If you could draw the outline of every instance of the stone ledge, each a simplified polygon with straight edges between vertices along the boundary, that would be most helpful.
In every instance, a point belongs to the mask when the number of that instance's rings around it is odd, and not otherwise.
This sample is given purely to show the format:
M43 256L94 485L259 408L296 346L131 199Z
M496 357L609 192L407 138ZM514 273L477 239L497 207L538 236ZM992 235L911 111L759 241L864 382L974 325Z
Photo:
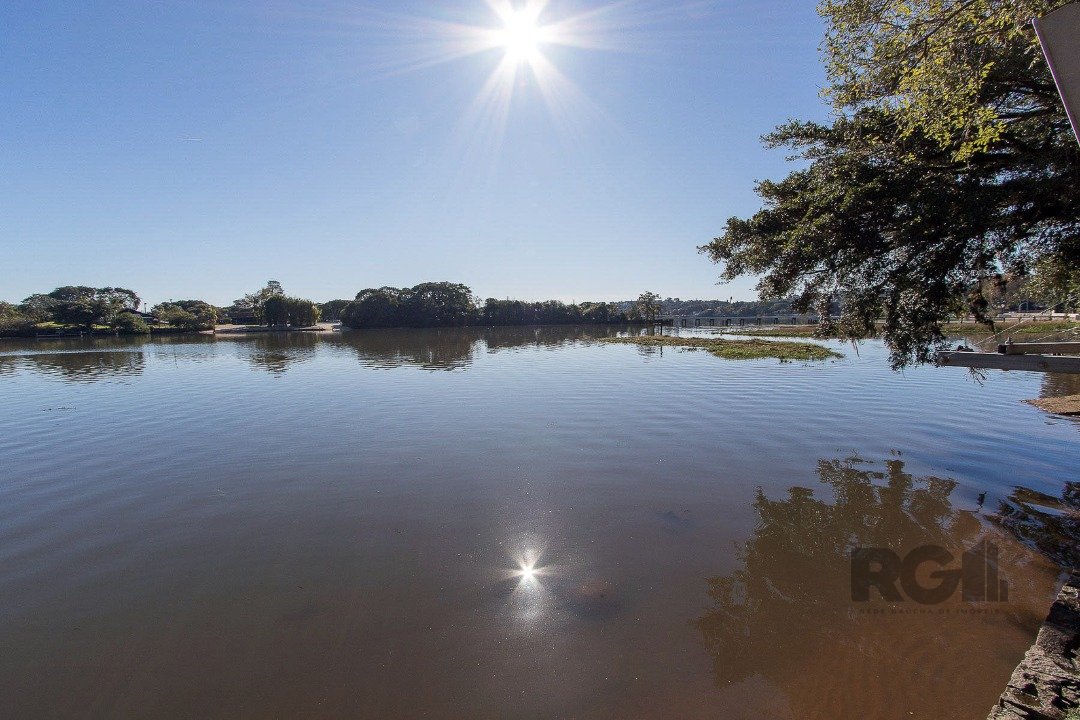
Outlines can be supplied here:
M1080 707L1080 575L1075 575L1062 589L1039 633L1036 640L1012 675L1005 690L987 720L1065 720L1076 716L1076 709Z

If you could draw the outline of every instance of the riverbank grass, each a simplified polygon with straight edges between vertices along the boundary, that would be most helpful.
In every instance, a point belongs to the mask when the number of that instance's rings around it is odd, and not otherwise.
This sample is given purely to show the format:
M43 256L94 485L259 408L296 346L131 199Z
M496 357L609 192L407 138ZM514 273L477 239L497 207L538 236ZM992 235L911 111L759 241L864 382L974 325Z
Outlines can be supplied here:
M718 357L725 359L752 359L773 358L787 361L800 360L823 360L843 357L843 355L816 343L785 341L762 340L757 338L739 339L732 339L701 337L683 337L664 335L648 335L623 337L603 338L602 342L622 344L632 344L647 347L671 346L699 350L705 350Z

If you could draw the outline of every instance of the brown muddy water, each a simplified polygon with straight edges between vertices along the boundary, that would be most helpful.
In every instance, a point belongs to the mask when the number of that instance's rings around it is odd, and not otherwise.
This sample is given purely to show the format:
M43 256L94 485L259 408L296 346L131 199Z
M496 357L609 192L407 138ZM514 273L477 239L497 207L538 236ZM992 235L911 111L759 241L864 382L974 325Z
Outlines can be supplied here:
M0 342L0 718L983 718L1032 640L1066 568L1077 566L1080 423L1044 414L1020 401L1073 386L1070 378L995 372L978 384L961 368L888 371L883 347L869 342L840 360L814 363L720 360L706 353L597 343L609 328L519 328L275 335L223 340ZM941 603L851 599L851 550L859 546L905 553L931 544L959 557L966 549L991 545L999 555L987 575L1007 582L1007 600L963 599L960 589ZM925 586L937 585L928 565L915 578Z

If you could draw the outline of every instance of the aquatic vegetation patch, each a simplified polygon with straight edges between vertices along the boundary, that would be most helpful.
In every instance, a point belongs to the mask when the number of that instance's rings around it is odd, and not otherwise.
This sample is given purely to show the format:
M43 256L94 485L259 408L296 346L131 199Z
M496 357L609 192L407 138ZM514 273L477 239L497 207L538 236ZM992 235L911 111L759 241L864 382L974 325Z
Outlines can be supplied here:
M819 344L806 342L762 340L757 338L737 339L702 337L683 337L664 335L638 336L603 338L602 342L637 345L647 347L656 347L669 346L699 350L705 350L718 357L726 359L751 359L774 358L787 361L798 360L823 360L843 357L843 355Z

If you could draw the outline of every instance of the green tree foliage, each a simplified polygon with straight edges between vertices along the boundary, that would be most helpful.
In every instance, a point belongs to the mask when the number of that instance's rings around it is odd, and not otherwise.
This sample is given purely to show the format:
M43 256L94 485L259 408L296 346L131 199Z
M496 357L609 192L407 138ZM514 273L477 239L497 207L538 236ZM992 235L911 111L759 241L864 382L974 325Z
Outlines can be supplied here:
M1038 116L1055 123L1063 116L1055 88L1029 21L1065 3L1057 0L823 0L819 8L828 25L824 48L830 84L825 93L839 112L868 106L895 112L899 131L906 136L923 135L960 160L1012 143Z
M288 302L287 298L281 295L276 295L267 298L262 304L262 317L266 325L271 326L283 326L288 324Z
M335 299L319 305L322 320L333 322L340 320L342 310L352 301L341 299Z
M120 312L114 320L111 327L123 334L148 334L152 331L150 327L141 316L134 312Z
M617 303L597 302L585 302L580 305L581 322L592 324L602 324L625 323L629 321L628 317L620 311Z
M234 318L252 317L258 322L266 322L263 312L264 304L271 298L284 296L284 291L281 283L276 280L270 280L263 288L253 293L249 293L234 301L229 310L229 315Z
M1031 278L1024 288L1025 293L1046 307L1064 312L1080 310L1080 266L1069 266L1063 263L1056 262L1052 260L1042 260L1036 264Z
M287 304L288 316L288 322L291 326L300 327L308 327L316 324L319 322L321 315L320 307L313 302L309 300L297 298L288 298Z
M158 304L152 310L153 315L158 320L174 327L192 331L213 329L217 322L217 308L203 301L197 300L181 300Z
M951 315L968 312L989 323L990 299L1006 281L1026 275L1034 264L1048 267L1044 277L1067 278L1080 262L1080 153L1027 20L1051 9L1054 4L1011 0L936 0L911 4L889 0L826 0L820 8L829 28L824 46L830 78L828 93L838 112L832 125L790 122L765 137L768 147L787 147L804 165L784 179L756 185L765 207L749 219L731 218L723 234L700 249L722 264L724 281L745 274L760 275L759 291L764 300L792 296L795 310L823 312L834 299L843 302L838 327L828 328L854 340L869 335L875 318L882 317L894 367L930 360L945 340L939 326Z
M668 297L661 301L662 313L683 316L712 316L743 317L774 316L795 314L799 311L793 310L791 297L765 300L699 300L686 300ZM636 303L635 301L621 301L617 306L632 312ZM839 303L835 303L831 311L839 313L840 308Z
M490 326L536 325L596 324L627 323L629 318L620 311L616 303L591 302L566 304L558 301L526 302L515 300L500 300L488 298L478 313L478 324Z
M35 331L35 325L38 321L35 317L24 312L22 308L6 302L0 302L0 336L32 336Z
M480 312L480 323L489 326L508 326L528 324L527 320L529 308L526 302L515 300L500 300L493 298L487 298Z
M319 321L320 315L319 307L309 300L279 295L272 295L264 301L262 310L264 321L268 326L282 326L305 327L313 325Z
M141 302L139 296L129 289L108 287L102 288L95 288L83 286L63 286L49 293L49 297L59 302L98 302L118 312L125 309L136 311Z
M638 298L635 304L635 311L638 317L647 322L654 322L656 318L662 311L661 299L659 295L650 291L641 294Z
M414 327L464 326L472 320L476 307L470 288L462 284L443 282L429 282L415 286L405 293L402 305L406 325Z
M46 294L35 294L25 299L16 307L19 312L27 317L32 318L34 322L46 322L52 320L53 310L57 303L55 299Z
M412 288L397 288L387 287L363 290L341 312L341 323L350 328L430 327L474 325L499 326L627 322L628 318L615 303L592 302L580 304L568 304L557 301L530 302L488 298L480 308L476 306L470 289L465 285L450 283L425 283Z
M358 293L355 300L343 309L341 319L346 326L354 328L463 326L468 324L474 319L476 308L470 289L465 285L446 282L433 282L418 285L412 288L390 288L366 289Z
M380 328L399 327L405 325L402 313L402 295L406 290L389 287L375 289L366 289L359 292L355 300L347 305L341 312L341 320L344 325L351 328Z
M111 287L97 288L82 286L63 286L47 294L34 295L24 300L20 311L40 322L51 321L66 325L74 325L90 328L96 325L111 325L122 310L136 310L141 302L139 296L131 290Z

